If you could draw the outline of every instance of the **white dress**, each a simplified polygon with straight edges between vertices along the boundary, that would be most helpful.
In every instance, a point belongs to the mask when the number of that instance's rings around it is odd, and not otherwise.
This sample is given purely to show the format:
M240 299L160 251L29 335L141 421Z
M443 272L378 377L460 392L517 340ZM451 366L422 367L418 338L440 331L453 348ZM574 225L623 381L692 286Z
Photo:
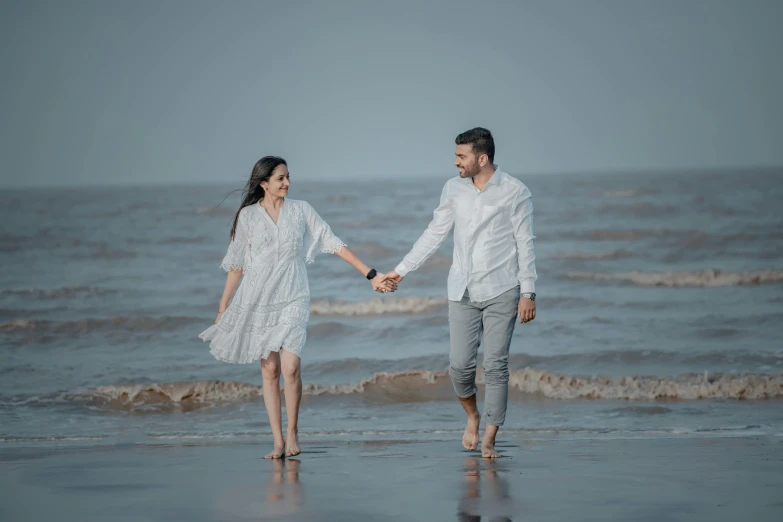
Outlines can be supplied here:
M308 279L305 264L313 262L318 253L337 253L346 245L333 234L329 226L306 201L286 199L280 210L277 225L259 203L243 208L240 212L234 238L220 267L227 271L241 269L244 275L233 299L219 322L201 333L199 337L205 341L210 341L210 353L219 360L234 363L253 363L268 357L271 352L277 352L282 348L301 357L301 352L306 340L306 330L309 319L310 296Z

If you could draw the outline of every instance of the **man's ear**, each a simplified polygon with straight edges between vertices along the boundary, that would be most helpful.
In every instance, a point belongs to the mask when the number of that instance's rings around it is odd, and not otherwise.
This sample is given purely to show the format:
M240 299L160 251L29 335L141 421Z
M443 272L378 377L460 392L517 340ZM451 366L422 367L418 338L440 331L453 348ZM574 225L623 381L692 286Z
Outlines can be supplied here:
M479 164L482 168L487 165L489 161L488 156L487 154L482 154L479 158Z

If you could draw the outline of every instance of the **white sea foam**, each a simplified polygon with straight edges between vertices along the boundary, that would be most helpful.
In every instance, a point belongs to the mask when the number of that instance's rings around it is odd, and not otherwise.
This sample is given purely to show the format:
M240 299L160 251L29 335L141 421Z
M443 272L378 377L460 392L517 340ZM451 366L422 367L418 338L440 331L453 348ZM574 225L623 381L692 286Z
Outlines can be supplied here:
M564 400L576 399L650 401L661 399L700 400L710 399L751 400L783 398L783 375L747 374L685 375L677 377L641 376L614 377L560 374L529 368L510 372L509 386L516 392ZM255 400L262 396L263 388L247 383L227 381L193 381L181 382L105 386L64 394L64 399L77 402L96 401L120 407L150 406L172 404L208 404L229 401ZM408 371L410 372L377 373L371 377L357 382L335 385L307 384L303 386L303 395L321 397L355 395L381 402L421 402L452 399L453 392L447 371ZM477 381L483 383L480 370Z
M315 315L350 316L369 316L389 314L419 314L429 312L446 306L446 298L420 297L406 297L400 298L386 297L356 302L348 302L322 299L311 302L311 313Z
M783 270L772 270L737 272L727 272L711 269L693 272L674 272L656 273L634 272L615 273L571 272L566 275L574 279L601 280L624 280L643 286L682 287L718 287L752 285L771 284L783 282Z

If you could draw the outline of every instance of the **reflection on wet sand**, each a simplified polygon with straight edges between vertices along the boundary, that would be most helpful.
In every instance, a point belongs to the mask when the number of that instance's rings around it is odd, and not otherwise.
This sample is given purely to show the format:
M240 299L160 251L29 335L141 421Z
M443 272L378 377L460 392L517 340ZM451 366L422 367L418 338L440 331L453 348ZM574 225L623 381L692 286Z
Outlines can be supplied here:
M296 513L304 504L304 493L302 487L299 483L299 475L300 461L292 458L272 459L270 463L273 467L270 478L267 484L265 511L264 515L288 515Z
M493 459L479 459L470 457L464 461L464 470L465 476L462 493L457 512L457 519L462 522L479 522L483 516L492 521L510 521L512 516L521 514L510 494L510 490L507 480L500 475L504 470L501 463Z

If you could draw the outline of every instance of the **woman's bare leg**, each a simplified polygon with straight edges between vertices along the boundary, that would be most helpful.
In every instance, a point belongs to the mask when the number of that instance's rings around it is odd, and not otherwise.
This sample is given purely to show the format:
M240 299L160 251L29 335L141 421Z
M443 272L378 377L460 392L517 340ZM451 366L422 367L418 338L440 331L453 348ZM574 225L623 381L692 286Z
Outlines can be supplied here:
M281 371L281 366L280 355L276 352L272 352L266 359L262 359L261 362L263 385L263 396L274 440L274 450L264 457L268 459L282 458L284 454L284 448L285 444L282 431L282 419L280 389L279 382Z
M281 352L281 365L284 382L284 388L287 417L288 422L286 444L287 447L286 456L294 456L300 454L300 449L298 443L298 417L299 409L302 393L302 384L300 368L300 358L296 355L283 349Z

